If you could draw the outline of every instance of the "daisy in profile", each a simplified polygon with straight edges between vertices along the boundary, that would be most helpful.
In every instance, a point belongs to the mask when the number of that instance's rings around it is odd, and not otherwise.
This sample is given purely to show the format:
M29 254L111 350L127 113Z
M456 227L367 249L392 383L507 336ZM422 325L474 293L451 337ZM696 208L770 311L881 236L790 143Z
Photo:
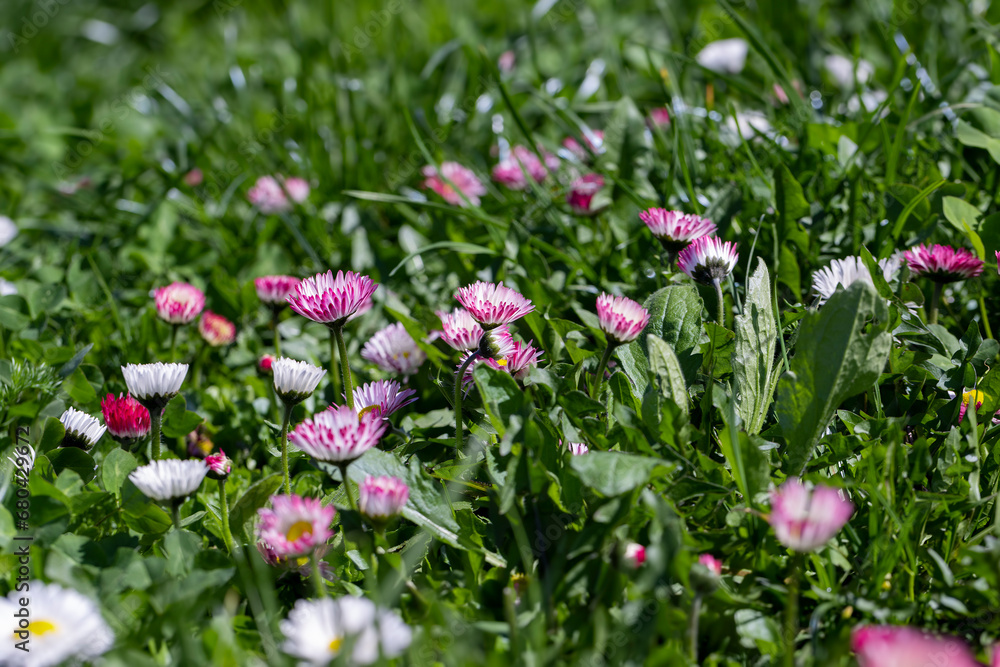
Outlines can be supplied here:
M155 460L150 464L137 468L128 477L142 493L151 499L171 506L175 527L180 528L178 510L185 499L196 491L209 471L204 461L196 459L169 459L165 460Z
M350 650L349 663L367 665L382 659L390 659L401 655L409 646L412 640L412 631L395 612L381 609L368 599L348 596L335 599L298 600L279 627L285 639L281 650L302 663L315 666L327 665L339 656L342 651Z
M364 481L359 487L359 511L375 526L376 530L383 530L386 524L401 513L408 499L409 493L408 487L401 479L391 476L376 476L368 475Z
M813 273L812 283L813 291L818 298L818 303L822 305L834 294L838 286L845 289L855 282L861 280L874 288L874 284L870 273L860 257L852 256L842 259L834 259L825 267ZM878 264L886 281L890 282L894 280L900 266L899 259L887 258L879 260Z
M30 580L0 600L0 615L3 619L5 640L0 645L0 664L10 667L53 667L64 664L78 664L96 661L114 646L114 634L102 616L100 607L88 597L74 590L38 580ZM30 608L20 604L23 598L30 599ZM28 610L29 616L19 618L23 608Z
M400 383L394 380L379 380L358 387L355 392L355 408L360 415L368 411L377 410L383 419L387 419L391 414L403 407L417 400L416 393L413 389L402 389Z
M287 496L291 494L288 460L288 431L293 408L311 395L317 388L326 371L309 363L281 357L272 363L271 368L274 390L285 406L280 434L280 442L284 488Z
M584 455L589 453L589 447L585 443L575 442L566 442L566 447L573 456L577 456Z
M61 447L75 447L85 451L96 445L107 429L98 419L87 414L70 407L61 415L60 419L65 429L65 436L62 442Z
M395 323L384 328L375 333L365 344L361 352L362 358L377 365L386 372L401 374L405 379L417 371L426 359L426 354L420 349L401 323Z
M662 246L665 251L672 257L688 246L691 242L704 236L709 236L715 233L716 225L712 222L699 216L660 208L651 208L639 213L639 217Z
M334 535L330 528L337 510L331 505L323 506L319 499L307 498L296 495L276 495L271 498L271 507L258 509L259 522L257 526L257 537L268 545L278 558L284 559L295 558L307 555L325 544Z
M180 282L175 282L168 285L154 290L154 301L158 316L163 320L174 325L186 324L192 322L203 311L205 304L205 295L201 290L191 284Z
M357 312L360 307L369 299L378 287L369 277L349 271L338 271L335 277L331 270L300 281L287 296L286 300L294 312L313 321L321 323L331 328L343 327L349 317Z
M188 364L166 364L158 362L152 364L128 364L121 368L130 394L149 411L152 425L152 437L153 459L159 458L160 448L160 430L163 411L169 401L177 395L188 370Z
M534 347L531 342L525 343L515 340L513 344L513 348L506 358L506 370L517 379L524 379L530 371L530 369L536 366L542 355L542 351Z
M487 330L516 321L534 310L531 301L516 291L506 286L501 282L496 284L479 281L458 290L456 298L482 328Z
M289 200L300 203L308 198L310 191L309 183L302 178L292 177L286 179L280 176L263 176L258 179L255 184L247 193L248 200L264 214L278 213L291 210L292 205Z
M116 397L112 394L108 394L101 404L103 416L108 432L123 448L128 449L148 435L151 424L149 411L131 396L127 394Z
M930 246L918 245L906 251L903 256L914 276L929 278L934 284L931 301L927 313L928 323L933 324L937 322L938 305L944 284L969 279L980 275L983 269L983 262L974 254L963 248L955 249L951 247L939 245Z
M735 243L725 242L715 236L703 236L691 242L678 256L678 265L682 271L697 282L715 287L717 299L717 323L724 326L724 300L720 283L734 270L738 257Z
M212 347L220 347L230 344L235 341L236 335L236 329L235 324L226 318L211 311L207 310L203 313L199 323L199 332L204 340Z
M600 327L607 337L615 346L631 342L637 338L649 321L649 314L647 310L635 301L622 296L614 296L603 293L597 298L596 307Z
M439 310L437 314L442 323L442 330L441 337L449 346L458 351L472 350L477 348L484 332L482 328L469 312L463 308L457 308L449 314Z
M425 166L422 170L424 178L423 187L433 190L451 205L463 207L470 205L479 207L481 201L480 197L484 196L488 191L473 171L456 162L444 162L440 164L441 173L432 165Z

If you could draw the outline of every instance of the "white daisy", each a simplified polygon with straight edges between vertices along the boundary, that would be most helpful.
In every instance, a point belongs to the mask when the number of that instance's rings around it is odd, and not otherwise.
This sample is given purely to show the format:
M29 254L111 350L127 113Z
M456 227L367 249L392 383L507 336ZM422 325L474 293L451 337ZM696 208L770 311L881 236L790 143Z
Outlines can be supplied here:
M66 437L62 446L71 446L86 450L98 442L107 429L98 419L74 408L70 407L61 415L60 420L64 426Z
M102 617L98 606L89 598L74 590L36 580L28 581L28 591L11 591L6 598L0 598L0 617L7 630L0 630L6 639L0 643L0 664L12 667L47 667L66 663L76 665L94 660L111 649L114 643L114 634ZM28 598L31 603L24 608L20 605L19 598ZM25 608L30 615L23 618L16 616Z
M8 217L0 215L0 247L4 247L18 235L19 231L15 223Z
M379 657L390 658L400 655L411 643L412 631L395 612L378 608L368 599L356 597L343 597L338 599L298 600L285 620L280 622L280 629L285 638L282 649L285 653L301 660L303 664L315 666L327 665L344 650L351 650L351 662L355 664L373 664Z
M846 288L855 282L861 280L874 288L873 280L867 268L860 257L853 256L842 259L835 259L827 266L813 273L813 291L819 298L819 304L825 303L835 292L838 285ZM879 261L879 265L886 281L892 281L900 266L899 258L887 258Z
M121 368L130 394L152 412L157 409L162 409L179 391L188 370L188 364L165 363L158 362L151 364L129 364Z
M326 371L309 363L282 357L273 361L271 366L275 390L285 403L298 404L314 392Z
M199 459L180 460L176 459L155 460L149 464L138 468L130 474L129 478L141 492L151 499L159 501L168 501L186 498L197 489L210 469Z
M715 41L708 44L697 54L696 59L701 66L718 73L729 74L738 74L743 70L749 50L749 45L747 41L740 38L732 38Z

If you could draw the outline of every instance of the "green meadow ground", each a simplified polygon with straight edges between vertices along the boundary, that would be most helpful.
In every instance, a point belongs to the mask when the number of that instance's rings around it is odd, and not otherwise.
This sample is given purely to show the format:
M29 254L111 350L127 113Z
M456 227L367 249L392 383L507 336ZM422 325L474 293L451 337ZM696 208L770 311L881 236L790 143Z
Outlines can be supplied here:
M39 453L31 479L31 576L81 591L97 603L116 640L106 665L290 664L278 626L296 600L315 595L308 579L264 564L255 550L253 520L280 484L278 406L257 362L274 344L252 278L352 269L380 283L373 310L346 328L348 355L357 382L394 377L359 356L365 341L384 326L401 321L429 356L408 382L419 400L391 417L394 428L361 467L405 477L414 509L387 532L376 575L371 567L373 535L347 507L340 480L293 452L293 490L340 508L326 560L333 574L329 595L363 594L398 612L415 634L399 665L682 665L690 661L692 608L698 600L697 665L757 665L796 664L851 665L850 632L860 624L904 624L960 636L983 663L1000 634L1000 430L988 417L1000 407L1000 374L991 326L1000 327L994 252L1000 249L1000 4L946 0L609 2L604 0L319 2L7 0L0 7L0 210L20 232L0 250L0 274L18 293L0 297L1 593L16 584L16 498L6 458L22 425ZM169 360L169 326L158 320L149 291L179 279L204 289L208 308L236 322L236 343L208 349L193 324L179 331L177 358L193 366L165 421L165 449L185 457L183 438L197 425L235 461L227 487L235 554L226 553L216 485L209 481L181 508L183 530L123 477L149 457L144 446L124 457L108 435L89 453L61 451L59 417L68 406L99 416L101 397L126 391L120 365ZM481 279L513 285L536 306L514 329L544 352L537 368L521 381L483 368L466 400L466 450L456 452L451 398L458 353L430 339L457 288ZM982 276L945 287L937 325L926 324L932 284L907 274L846 290L818 309L811 275L837 257L863 256L869 265L921 242L965 247L987 262ZM740 250L719 324L715 291L670 268L637 213L654 205L704 215ZM767 521L769 488L795 476L844 489L856 507L852 519L825 547L799 557L778 543ZM601 129L603 149L519 193L489 180L497 143L559 149L563 138ZM606 346L593 305L602 290L645 302L653 316L645 337L618 352L615 372L592 399L587 390ZM422 166L462 162L487 185L480 207L453 207L422 186ZM268 173L305 178L312 193L290 212L266 216L247 203L248 188ZM285 311L280 327L283 354L330 367L326 328ZM750 43L745 69L722 75L699 66L694 57L707 43L737 36ZM575 169L604 175L596 216L578 216L565 202ZM871 64L871 76L839 81L823 63L831 53ZM294 415L295 423L339 399L326 381ZM958 419L961 393L981 390L979 418ZM703 552L723 562L723 578L704 589ZM633 571L622 556L627 542L646 545L647 562ZM573 458L559 442L587 442L591 453ZM665 106L671 123L653 127L646 116ZM510 73L496 64L506 50L516 57ZM197 186L183 180L196 167L204 176Z

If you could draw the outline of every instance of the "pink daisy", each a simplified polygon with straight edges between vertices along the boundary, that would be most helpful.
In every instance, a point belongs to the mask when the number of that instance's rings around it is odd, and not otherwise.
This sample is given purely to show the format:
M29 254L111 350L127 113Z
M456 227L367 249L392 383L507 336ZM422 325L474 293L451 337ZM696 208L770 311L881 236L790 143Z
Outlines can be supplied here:
M586 216L595 214L599 211L592 208L594 196L599 192L604 185L604 178L600 174L589 173L573 181L567 196L567 203L576 215Z
M502 282L495 284L480 281L459 289L456 298L485 330L515 321L533 311L534 307L528 299L514 290L504 286Z
M254 280L255 287L258 297L263 303L273 307L284 307L287 303L286 298L291 294L301 281L298 277L284 275L262 276Z
M643 545L633 542L631 542L626 545L624 552L624 563L631 569L637 569L645 563L646 559L646 549Z
M423 187L431 189L452 205L463 207L468 205L479 206L481 202L480 197L486 194L486 189L473 171L456 162L444 162L440 164L441 171L440 176L433 165L427 165L421 170L424 177Z
M716 576L721 576L722 572L722 562L710 554L701 554L699 557L698 562L705 567Z
M458 351L477 349L484 332L482 328L467 310L459 308L449 314L442 311L436 311L441 321L443 329L441 337L449 346Z
M332 328L343 326L349 317L357 312L378 288L378 284L374 283L369 277L349 271L340 271L334 276L331 270L302 280L285 299L293 311L313 321L322 323Z
M534 348L530 342L525 344L514 340L513 349L506 358L507 363L506 368L515 378L522 379L526 376L532 367L536 366L542 355L541 350Z
M582 133L585 144L589 147L592 152L598 154L603 152L603 145L604 133L600 130L591 130L585 129ZM573 137L568 137L561 143L571 154L581 161L588 159L589 155L585 148Z
M319 499L307 498L294 495L276 495L271 498L271 508L259 508L258 513L260 521L257 527L257 537L268 545L274 556L280 559L293 558L309 554L315 549L324 545L334 533L329 529L337 510L332 505L324 507Z
M258 370L263 373L268 374L272 374L272 365L276 359L275 355L265 354L260 359L258 363Z
M402 389L400 383L394 380L380 380L360 386L354 389L354 396L355 408L360 414L370 409L377 409L383 420L399 409L417 400L415 391L411 389Z
M231 472L232 462L220 448L220 453L208 455L204 458L204 462L208 466L209 470L208 476L214 479L218 480L227 478Z
M932 247L919 245L905 252L904 256L912 272L917 276L924 276L936 282L943 283L948 283L979 276L983 269L983 262L971 252L963 248L955 249L948 246L936 245Z
M735 267L738 257L735 243L723 241L717 237L711 236L703 236L694 240L685 249L681 251L678 260L678 265L682 271L698 282L705 284L712 284L716 281L722 281Z
M679 252L695 239L716 233L716 225L712 222L695 215L685 214L678 211L671 211L661 208L652 208L639 213L640 218L659 241L665 250L669 252Z
M295 177L284 179L284 189L278 179L283 177L263 176L258 179L256 183L248 192L247 196L250 202L259 209L262 213L269 214L291 210L291 205L288 196L295 202L301 202L308 198L310 191L308 183L303 179Z
M646 326L649 320L649 312L636 302L625 297L616 297L603 293L598 297L596 306L600 327L612 343L618 345L630 342L638 337Z
M318 460L338 464L346 464L355 460L378 443L387 428L387 424L376 410L360 414L346 406L333 406L299 424L288 436L289 442Z
M408 486L399 478L390 476L377 476L368 475L359 488L359 497L358 506L361 513L368 518L379 522L386 521L398 515L406 504L409 494Z
M851 633L851 648L855 653L860 667L922 667L926 665L940 665L948 667L981 667L966 644L961 639L945 636L933 635L920 629L906 626L857 626Z
M205 341L211 346L216 347L230 344L236 339L236 329L235 324L226 318L207 309L203 314L199 322L199 331Z
M101 404L102 413L107 430L113 438L127 448L139 440L147 436L151 427L150 413L146 408L128 394L121 395L117 398L109 393Z
M513 190L523 190L527 188L529 177L537 182L541 182L548 176L548 168L542 162L535 153L525 146L518 145L513 148L510 154L496 165L492 172L493 180Z
M426 359L426 354L420 349L401 323L395 323L376 332L365 344L361 352L362 358L375 364L387 372L393 372L403 374L404 378L416 372Z
M663 127L669 125L670 121L670 117L668 109L665 107L659 107L650 111L647 121L651 127Z
M174 282L167 286L158 288L154 292L154 300L158 316L165 321L174 324L186 324L191 322L203 311L205 304L205 295L201 290L188 283Z
M788 548L801 552L814 551L825 545L847 522L853 514L853 504L842 496L842 491L822 485L809 489L798 478L789 478L781 487L771 492L771 513L768 519L779 542Z

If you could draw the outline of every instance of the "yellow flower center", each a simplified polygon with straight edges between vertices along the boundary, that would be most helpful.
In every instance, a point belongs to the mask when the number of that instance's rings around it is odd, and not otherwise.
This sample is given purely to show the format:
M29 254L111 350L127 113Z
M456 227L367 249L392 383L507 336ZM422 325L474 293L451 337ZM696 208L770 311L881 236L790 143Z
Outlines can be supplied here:
M985 394L978 390L970 390L963 393L962 404L968 406L971 400L974 400L977 410L982 405L985 399Z
M57 629L53 623L45 620L38 620L30 623L26 629L31 635L38 636L42 636Z
M381 407L377 404L373 404L362 409L358 414L359 422L361 422L363 417L369 413Z
M336 637L330 641L329 646L329 650L334 653L338 653L342 644L342 638Z
M298 521L290 527L286 534L286 539L290 542L296 541L305 534L311 535L313 531L312 523L304 521Z
M508 362L506 359L501 359L496 361L496 362L499 366L503 367L507 366Z
M301 557L295 560L298 567L303 567L309 563L309 558L307 557Z

